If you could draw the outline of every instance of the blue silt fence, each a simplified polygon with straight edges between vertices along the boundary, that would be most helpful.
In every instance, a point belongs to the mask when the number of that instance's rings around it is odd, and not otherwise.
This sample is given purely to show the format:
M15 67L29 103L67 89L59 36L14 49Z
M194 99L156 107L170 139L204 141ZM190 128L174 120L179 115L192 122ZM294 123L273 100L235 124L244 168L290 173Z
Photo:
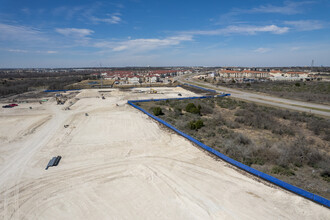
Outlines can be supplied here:
M217 93L217 91L215 90L205 88L191 84L185 83L183 84L185 85L197 88L203 90L210 92Z
M60 92L73 91L78 91L82 89L70 89L68 90L44 90L44 92Z
M208 98L221 97L230 96L230 94L221 94L223 95L208 96L204 96L190 97L174 98L170 98L158 99L154 99L138 100L131 100L127 102L133 102L135 103L142 102L159 101L174 100L178 100L195 99L203 99Z
M137 109L154 119L160 123L166 126L185 138L201 147L202 148L225 161L243 170L252 174L269 182L289 191L306 198L310 200L330 208L330 200L327 199L297 187L276 178L239 162L227 156L204 144L185 133L176 128L170 124L148 112L134 103L142 102L159 101L173 100L196 99L200 99L216 97L222 97L231 95L229 94L222 94L224 95L210 96L193 97L181 98L155 99L141 100L129 100L127 103Z

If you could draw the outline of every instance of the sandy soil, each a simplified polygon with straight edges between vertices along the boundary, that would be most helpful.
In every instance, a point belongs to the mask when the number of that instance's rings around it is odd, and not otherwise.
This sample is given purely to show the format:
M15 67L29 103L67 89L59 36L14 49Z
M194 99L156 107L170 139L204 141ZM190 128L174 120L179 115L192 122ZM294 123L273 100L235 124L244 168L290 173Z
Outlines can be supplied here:
M17 108L0 110L1 139L0 150L0 219L312 219L327 219L330 215L330 210L298 196L256 180L250 176L234 169L222 161L216 160L180 136L165 129L142 113L126 104L127 99L136 99L177 97L179 92L184 96L195 95L181 88L157 88L158 92L164 94L147 94L139 89L128 91L110 90L104 94L106 99L101 99L98 90L84 90L71 100L75 102L68 111L63 109L70 104L56 105L53 100L43 104L36 103L21 104ZM51 158L61 154L62 159L59 165L45 170L46 165ZM34 109L28 109L32 104ZM67 123L69 128L63 128Z

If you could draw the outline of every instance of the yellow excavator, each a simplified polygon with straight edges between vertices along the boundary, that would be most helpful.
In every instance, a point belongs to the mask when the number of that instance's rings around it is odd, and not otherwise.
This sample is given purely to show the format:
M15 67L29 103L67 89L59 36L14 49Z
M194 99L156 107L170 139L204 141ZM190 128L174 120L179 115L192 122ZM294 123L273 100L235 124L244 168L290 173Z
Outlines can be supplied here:
M63 105L66 101L66 97L56 97L57 105Z
M151 94L156 94L157 92L157 90L151 88L150 91Z

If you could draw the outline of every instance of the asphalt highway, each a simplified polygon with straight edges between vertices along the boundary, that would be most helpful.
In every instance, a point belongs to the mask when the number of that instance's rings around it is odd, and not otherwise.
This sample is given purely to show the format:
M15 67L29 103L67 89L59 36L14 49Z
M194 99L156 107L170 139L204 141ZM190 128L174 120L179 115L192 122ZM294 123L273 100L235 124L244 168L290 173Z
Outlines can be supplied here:
M193 75L178 77L178 81L182 83L187 83L207 88L217 90L215 91L220 92L230 93L232 97L239 99L272 106L293 110L305 112L327 117L330 117L330 105L325 105L308 102L305 102L288 99L280 98L264 94L259 93L259 94L248 91L244 91L236 89L229 88L221 86L212 85L212 84L192 79Z

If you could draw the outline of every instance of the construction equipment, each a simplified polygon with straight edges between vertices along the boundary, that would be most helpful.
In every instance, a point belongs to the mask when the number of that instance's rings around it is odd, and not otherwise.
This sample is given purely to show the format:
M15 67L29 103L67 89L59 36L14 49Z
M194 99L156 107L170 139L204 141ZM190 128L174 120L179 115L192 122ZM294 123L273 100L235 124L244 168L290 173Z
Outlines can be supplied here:
M6 105L2 106L2 108L12 108L14 107L9 105Z
M10 104L2 106L2 108L12 108L18 106L18 104Z
M156 94L157 92L157 90L151 88L150 91L151 94Z
M61 104L62 105L67 101L67 97L62 95L63 94L55 94L56 99L57 103L57 105Z
M58 97L56 97L57 105L61 104L62 106L64 104L66 100L62 99Z
M49 167L56 166L58 165L60 160L61 160L61 156L56 156L58 157L54 157L51 159L46 167L46 169L47 171Z

